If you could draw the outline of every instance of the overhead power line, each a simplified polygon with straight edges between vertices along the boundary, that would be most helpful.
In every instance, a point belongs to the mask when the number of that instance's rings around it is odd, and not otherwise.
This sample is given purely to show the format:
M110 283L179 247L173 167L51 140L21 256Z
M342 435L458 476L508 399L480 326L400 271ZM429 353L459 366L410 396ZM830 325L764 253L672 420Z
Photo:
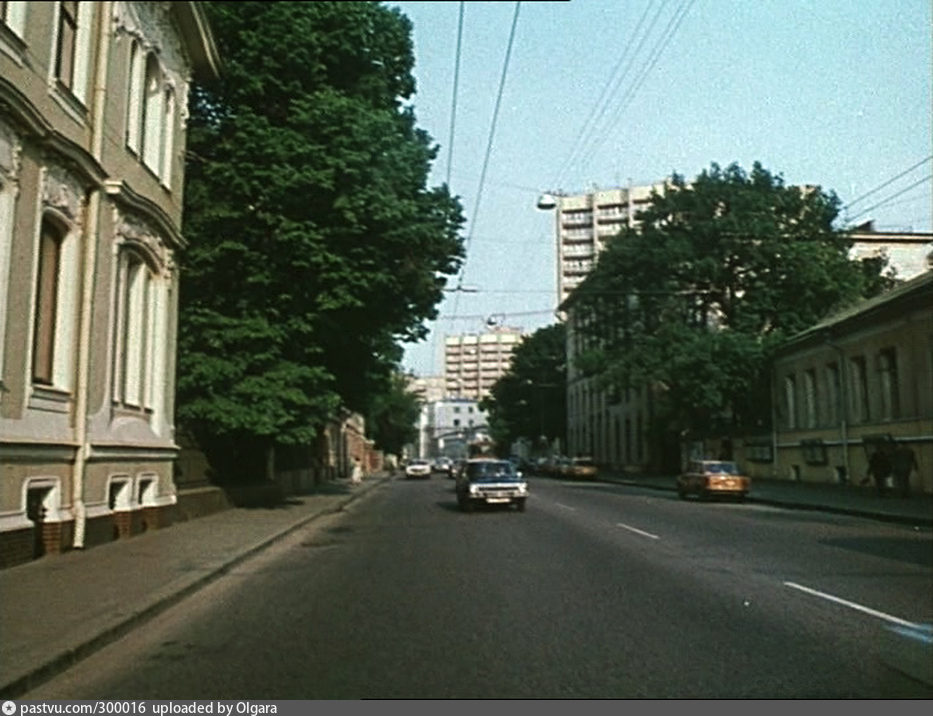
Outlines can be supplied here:
M855 204L886 187L926 163L933 159L933 155L929 155L923 159L897 175L858 197L847 204L843 208L844 211L849 209Z
M933 174L930 174L925 177L917 181L905 188L893 194L873 205L848 218L849 221L851 221L887 204L897 197L901 196L912 189L924 183L929 181L933 178Z
M452 94L448 150L446 174L446 183L449 188L451 182L452 162L455 132L459 77L463 23L464 17L465 0L461 0L459 10L459 14L456 46L454 76Z
M504 61L486 149L480 176L480 180L473 212L470 218L470 229L465 244L465 254L469 256L469 248L480 207L490 158L493 146L497 123L507 75L521 4L520 0L515 3L515 8ZM458 280L458 286L462 284L466 267L466 258L460 269L460 274Z

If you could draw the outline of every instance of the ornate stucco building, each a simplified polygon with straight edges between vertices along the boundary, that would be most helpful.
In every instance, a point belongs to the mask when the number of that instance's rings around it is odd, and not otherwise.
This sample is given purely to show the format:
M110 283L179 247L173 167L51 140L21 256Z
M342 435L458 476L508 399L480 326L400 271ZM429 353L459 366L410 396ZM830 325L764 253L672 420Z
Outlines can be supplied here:
M165 524L177 499L172 470L177 450L173 425L178 278L175 254L185 243L181 230L188 89L193 76L216 77L220 64L205 17L195 2L5 2L0 5L0 566L15 564L45 553L89 546Z

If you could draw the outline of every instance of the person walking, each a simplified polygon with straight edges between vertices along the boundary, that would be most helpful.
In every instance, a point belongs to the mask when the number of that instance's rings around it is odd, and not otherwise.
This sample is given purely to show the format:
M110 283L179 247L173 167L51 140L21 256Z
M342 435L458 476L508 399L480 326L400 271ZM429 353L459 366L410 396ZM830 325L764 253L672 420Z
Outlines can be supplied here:
M883 497L886 492L886 481L891 473L891 461L885 448L879 446L872 454L869 459L868 471L870 476L874 479L879 497Z
M361 484L363 477L363 472L360 459L358 456L354 458L354 464L352 468L351 475L351 484Z
M906 445L901 444L897 447L893 455L891 468L893 476L894 486L898 493L902 497L908 497L910 493L910 475L915 469L919 472L919 467L914 453L912 449Z

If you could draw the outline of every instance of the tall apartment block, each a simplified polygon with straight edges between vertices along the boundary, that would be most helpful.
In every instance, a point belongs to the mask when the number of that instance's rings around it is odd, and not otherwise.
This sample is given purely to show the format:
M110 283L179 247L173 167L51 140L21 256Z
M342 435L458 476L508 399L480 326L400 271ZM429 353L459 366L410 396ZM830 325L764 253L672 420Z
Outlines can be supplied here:
M635 214L649 203L652 192L664 193L665 184L661 182L655 184L596 190L587 193L567 195L561 194L546 194L539 199L538 207L542 209L554 209L556 229L558 305L562 303L583 280L593 267L597 256L609 239L619 233L624 227L635 225Z
M445 383L448 396L480 400L488 395L493 385L510 367L514 349L522 339L521 329L516 328L503 327L491 332L479 334L450 335L445 338Z

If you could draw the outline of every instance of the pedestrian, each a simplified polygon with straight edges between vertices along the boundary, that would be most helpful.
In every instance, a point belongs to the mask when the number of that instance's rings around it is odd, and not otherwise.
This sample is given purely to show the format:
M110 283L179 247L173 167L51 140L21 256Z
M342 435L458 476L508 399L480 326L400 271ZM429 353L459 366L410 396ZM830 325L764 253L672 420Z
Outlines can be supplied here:
M869 459L869 475L874 479L879 497L884 497L886 489L886 481L891 473L891 461L884 447L878 447L872 454Z
M354 462L351 473L351 484L361 484L363 477L363 472L360 459L359 457L354 457Z
M894 486L898 493L902 497L908 497L910 493L910 475L915 469L919 472L919 467L914 453L912 449L906 445L901 444L897 447L893 455L891 468L894 480Z

